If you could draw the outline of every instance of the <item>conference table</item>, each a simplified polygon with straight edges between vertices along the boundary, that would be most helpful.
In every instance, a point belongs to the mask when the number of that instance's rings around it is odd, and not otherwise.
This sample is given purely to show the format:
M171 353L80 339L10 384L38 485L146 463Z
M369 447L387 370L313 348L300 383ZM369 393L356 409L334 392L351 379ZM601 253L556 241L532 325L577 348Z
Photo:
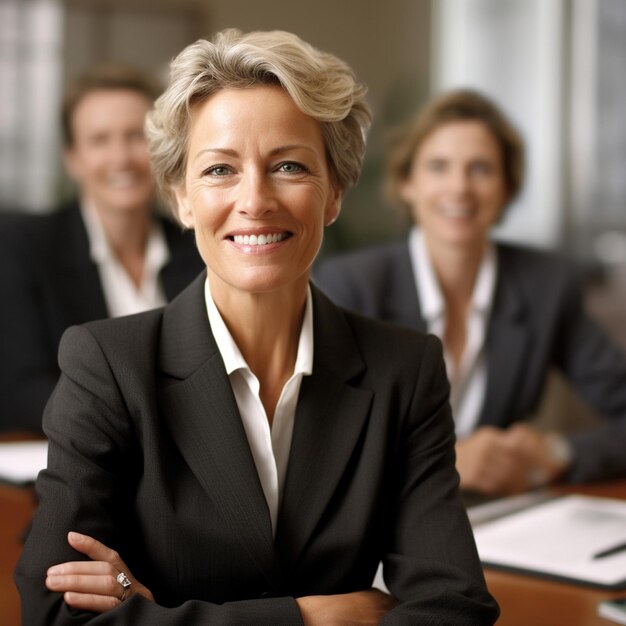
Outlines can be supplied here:
M610 591L592 588L581 585L550 581L539 577L485 568L485 575L489 589L500 604L501 616L497 622L498 626L607 626L616 623L597 616L597 603L603 599L619 597L626 597L626 589L619 591ZM626 500L626 480L586 485L554 487L555 494L576 494L617 498Z
M486 569L485 573L489 589L501 605L501 615L497 626L608 626L615 623L596 616L597 602L603 599L622 596L626 596L626 591L604 591L583 586L550 581L528 575ZM4 626L20 626L18 595L13 582L12 573L20 553L23 538L36 506L35 492L32 486L16 486L0 483L0 623ZM626 499L626 480L572 487L559 487L554 490L560 493L575 493Z
M22 548L24 534L29 524L36 506L35 494L33 486L23 487L18 487L0 483L0 623L4 626L20 626L19 609L19 598L12 577L14 568Z

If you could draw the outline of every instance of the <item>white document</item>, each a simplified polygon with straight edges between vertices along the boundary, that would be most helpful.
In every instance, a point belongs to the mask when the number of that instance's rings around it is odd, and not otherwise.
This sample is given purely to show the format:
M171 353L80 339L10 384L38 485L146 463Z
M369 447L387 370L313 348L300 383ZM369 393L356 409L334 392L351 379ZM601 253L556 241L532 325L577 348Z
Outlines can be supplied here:
M34 481L39 471L47 466L47 451L48 445L47 441L28 441L26 442L0 442L0 480L18 484L26 484Z
M618 588L626 587L626 548L617 551L613 554L598 558L598 554L617 546L626 546L626 501L616 499L572 495L558 498L480 525L473 529L480 558L485 565L522 570L604 587Z

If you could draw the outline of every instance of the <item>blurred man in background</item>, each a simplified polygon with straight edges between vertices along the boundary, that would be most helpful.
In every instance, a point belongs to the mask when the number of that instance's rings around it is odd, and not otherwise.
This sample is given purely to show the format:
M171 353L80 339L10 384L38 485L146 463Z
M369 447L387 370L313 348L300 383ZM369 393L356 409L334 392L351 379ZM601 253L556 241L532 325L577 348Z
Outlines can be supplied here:
M150 165L144 135L144 119L158 93L156 86L138 70L120 64L95 67L68 85L62 105L63 162L78 191L75 200L48 215L6 215L0 218L0 282L4 295L0 311L0 430L41 430L41 413L58 377L57 346L66 327L99 318L129 314L163 305L176 295L203 267L190 233L184 233L178 224L155 213L155 200Z

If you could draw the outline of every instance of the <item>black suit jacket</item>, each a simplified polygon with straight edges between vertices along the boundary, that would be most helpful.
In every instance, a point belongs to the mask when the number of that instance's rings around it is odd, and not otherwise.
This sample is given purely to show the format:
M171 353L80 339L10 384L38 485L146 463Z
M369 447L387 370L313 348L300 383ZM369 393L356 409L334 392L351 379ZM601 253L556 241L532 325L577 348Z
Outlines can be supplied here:
M57 360L58 344L63 331L72 325L107 317L108 313L97 267L90 257L88 239L77 202L65 208L44 216L22 215L4 215L0 217L0 286L4 295L0 311L0 430L29 429L41 432L41 418L45 404L59 375ZM192 233L183 233L180 227L169 220L161 219L170 253L170 260L159 275L168 300L178 294L202 269L203 265L194 243Z
M66 545L65 534L71 529L91 534L119 551L136 577L153 591L157 605L137 595L101 617L79 613L71 623L120 624L265 624L273 626L303 623L293 597L314 594L333 594L370 588L380 559L384 561L386 584L402 603L382 620L384 624L492 624L498 609L486 590L471 531L458 492L458 477L454 468L454 436L440 343L435 339L342 311L314 290L314 373L302 379L284 493L273 541L268 510L226 371L209 326L201 277L164 309L68 329L60 345L61 378L46 409L43 425L50 442L48 467L38 478L39 509L16 571L25 626L69 624L71 613L59 594L47 592L43 583L47 566L80 557Z
M495 295L486 338L488 377L487 389L479 424L503 427L527 418L538 406L551 366L560 369L573 386L591 406L608 418L605 426L570 436L574 451L574 462L567 477L576 482L626 475L626 356L585 312L582 300L582 290L572 265L556 255L511 245L497 244L498 272ZM366 315L425 331L407 242L383 245L343 255L321 262L315 270L315 282L338 304Z

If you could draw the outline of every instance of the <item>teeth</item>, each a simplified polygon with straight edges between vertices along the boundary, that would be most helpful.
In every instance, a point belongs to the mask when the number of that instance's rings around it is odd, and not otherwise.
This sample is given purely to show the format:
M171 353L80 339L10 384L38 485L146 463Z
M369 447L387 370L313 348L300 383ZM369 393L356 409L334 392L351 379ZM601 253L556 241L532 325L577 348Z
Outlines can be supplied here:
M137 180L137 176L133 173L120 173L108 177L108 184L114 187L126 187L135 184Z
M235 235L233 239L235 243L241 245L260 246L278 242L287 238L287 233L273 233L275 234L249 235Z
M465 217L469 216L473 213L472 209L467 207L448 206L441 207L441 211L445 216L450 217Z

